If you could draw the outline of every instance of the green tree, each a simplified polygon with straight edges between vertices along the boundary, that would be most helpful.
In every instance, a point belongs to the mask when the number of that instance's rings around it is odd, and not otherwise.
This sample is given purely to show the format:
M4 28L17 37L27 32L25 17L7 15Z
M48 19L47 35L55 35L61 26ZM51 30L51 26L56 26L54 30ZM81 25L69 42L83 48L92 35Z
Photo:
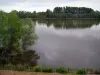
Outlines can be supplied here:
M16 54L23 53L27 46L30 45L34 44L34 39L35 41L36 37L34 33L34 23L32 23L31 19L21 19L16 15L16 11L13 11L9 13L6 13L2 11L0 11L0 55L2 60L0 60L1 61L3 62L1 63L9 63L10 61L10 59L13 55L16 56Z
M52 11L49 9L47 9L46 14L47 19L48 18L52 18Z

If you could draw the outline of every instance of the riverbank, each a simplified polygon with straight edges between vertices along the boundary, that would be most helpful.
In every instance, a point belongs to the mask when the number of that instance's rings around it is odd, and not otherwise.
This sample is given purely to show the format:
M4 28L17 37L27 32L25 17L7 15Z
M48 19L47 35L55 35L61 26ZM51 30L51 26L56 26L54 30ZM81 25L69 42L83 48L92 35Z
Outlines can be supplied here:
M43 19L41 20L45 19L44 20L46 19L49 20L53 19L51 20L60 20L58 19L65 20L100 20L96 18L30 18L34 20L34 19L37 20L41 19L39 20Z
M19 71L7 70L0 70L0 75L66 75L64 74L54 73L46 73L34 72L25 72ZM73 75L71 74L66 74L67 75ZM75 73L74 75L76 75Z
M0 75L79 75L77 74L71 73L65 74L53 73L46 73L34 72L25 72L23 71L24 72L20 71L7 70L0 70ZM89 75L97 75L95 74L86 74Z
M27 75L33 75L31 74L38 75L48 75L46 74L53 75L78 75L76 74L86 75L93 74L91 75L96 74L100 74L100 69L96 69L86 68L79 68L81 69L77 68L75 69L60 67L56 68L44 67L39 66L31 67L23 65L15 65L10 64L2 66L0 68L0 75L9 75L7 74L12 75L14 75L12 74L16 75L18 74L15 74L16 72L21 73L30 73ZM21 75L19 73L18 75ZM24 74L21 74L22 75Z

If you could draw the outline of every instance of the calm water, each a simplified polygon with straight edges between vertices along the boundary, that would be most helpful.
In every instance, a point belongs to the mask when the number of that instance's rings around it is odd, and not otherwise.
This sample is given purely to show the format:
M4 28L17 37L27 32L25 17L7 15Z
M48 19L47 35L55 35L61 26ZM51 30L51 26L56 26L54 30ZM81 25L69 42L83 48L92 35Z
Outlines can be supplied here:
M81 68L85 67L92 68L100 68L100 25L98 21L94 20L61 20L38 20L40 21L36 21L36 32L38 37L39 37L37 41L35 46L34 47L36 51L37 51L40 56L40 61L39 59L38 64L42 66L58 67L65 66L63 67L77 68Z

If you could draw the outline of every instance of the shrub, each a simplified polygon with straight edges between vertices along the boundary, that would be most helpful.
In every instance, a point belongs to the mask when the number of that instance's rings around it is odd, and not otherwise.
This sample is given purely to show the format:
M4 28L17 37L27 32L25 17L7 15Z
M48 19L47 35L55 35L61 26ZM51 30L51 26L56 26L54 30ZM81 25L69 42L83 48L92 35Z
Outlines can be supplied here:
M56 68L56 72L61 73L67 73L67 69L63 68L65 67L59 67L61 68Z
M24 71L26 69L25 66L21 65L18 65L13 69L19 71Z
M87 74L88 70L84 69L80 69L75 73L80 74L84 74L82 75Z
M40 66L36 66L35 68L34 66L34 72L41 72L42 70Z
M29 72L33 72L34 70L35 69L31 67L27 67L26 66L25 71Z
M53 68L47 67L43 68L42 67L42 72L46 72L51 73L53 72Z
M11 70L12 70L16 67L15 66L11 64L6 64L8 65L4 65L4 69Z

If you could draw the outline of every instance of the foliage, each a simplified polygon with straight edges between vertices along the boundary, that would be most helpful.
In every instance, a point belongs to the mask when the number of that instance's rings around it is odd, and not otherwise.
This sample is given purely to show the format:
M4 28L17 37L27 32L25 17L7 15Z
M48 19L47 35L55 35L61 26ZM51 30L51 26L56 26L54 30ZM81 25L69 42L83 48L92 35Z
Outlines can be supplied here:
M10 64L9 63L15 64L23 60L24 63L22 64L26 64L25 62L26 60L31 61L33 58L37 58L35 57L39 55L35 53L35 51L28 52L28 55L27 55L26 54L25 49L26 51L28 46L33 44L35 43L36 35L34 32L35 28L34 30L34 24L31 19L21 19L16 15L16 11L11 11L13 12L8 13L1 11L0 12L0 65ZM26 56L27 56L28 56L29 57L25 60L24 60ZM16 60L19 59L21 60ZM20 56L22 57L19 57Z
M25 51L22 53L18 54L15 56L11 57L10 62L11 60L11 63L15 64L13 65L21 64L25 64L26 66L26 64L30 66L36 66L37 64L37 59L39 59L39 56L38 55L35 51L31 50L27 50L29 51Z
M40 66L36 66L35 68L34 66L34 72L42 72L42 68Z
M42 67L38 66L34 67L31 67L26 64L27 65L22 65L18 64L16 65L11 64L7 64L3 66L0 66L0 70L8 70L21 71L34 72L38 72L51 73L55 73L53 72L65 74L67 73L68 74L75 75L79 74L77 75L86 75L89 71L90 73L88 74L92 73L90 74L100 74L100 69L93 69L92 68L93 72L90 72L89 69L85 68L77 69L72 69L70 68L67 69L63 67L55 68L54 69L49 67ZM69 72L68 70L69 69ZM54 71L55 70L57 71ZM73 70L74 70L74 71L73 72Z
M18 66L15 66L14 70L20 71L24 71L26 69L25 66L21 65L16 65Z
M61 68L56 68L56 72L61 73L67 73L67 69L63 68L65 67L59 67Z
M80 74L87 74L88 70L87 72L87 69L80 69L75 73Z
M42 67L42 72L52 73L53 72L53 68L48 67L44 67L43 69Z
M62 18L60 19L65 18L63 19L70 18L93 18L100 19L100 12L98 11L94 11L93 9L84 7L70 7L66 6L64 7L55 7L52 12L50 9L45 10L47 11L45 12L37 12L35 11L31 13L32 12L22 11L18 11L17 14L19 17L24 18L40 18L44 19L53 18Z
M15 69L15 66L11 64L8 64L4 65L4 68L8 70L12 70Z

